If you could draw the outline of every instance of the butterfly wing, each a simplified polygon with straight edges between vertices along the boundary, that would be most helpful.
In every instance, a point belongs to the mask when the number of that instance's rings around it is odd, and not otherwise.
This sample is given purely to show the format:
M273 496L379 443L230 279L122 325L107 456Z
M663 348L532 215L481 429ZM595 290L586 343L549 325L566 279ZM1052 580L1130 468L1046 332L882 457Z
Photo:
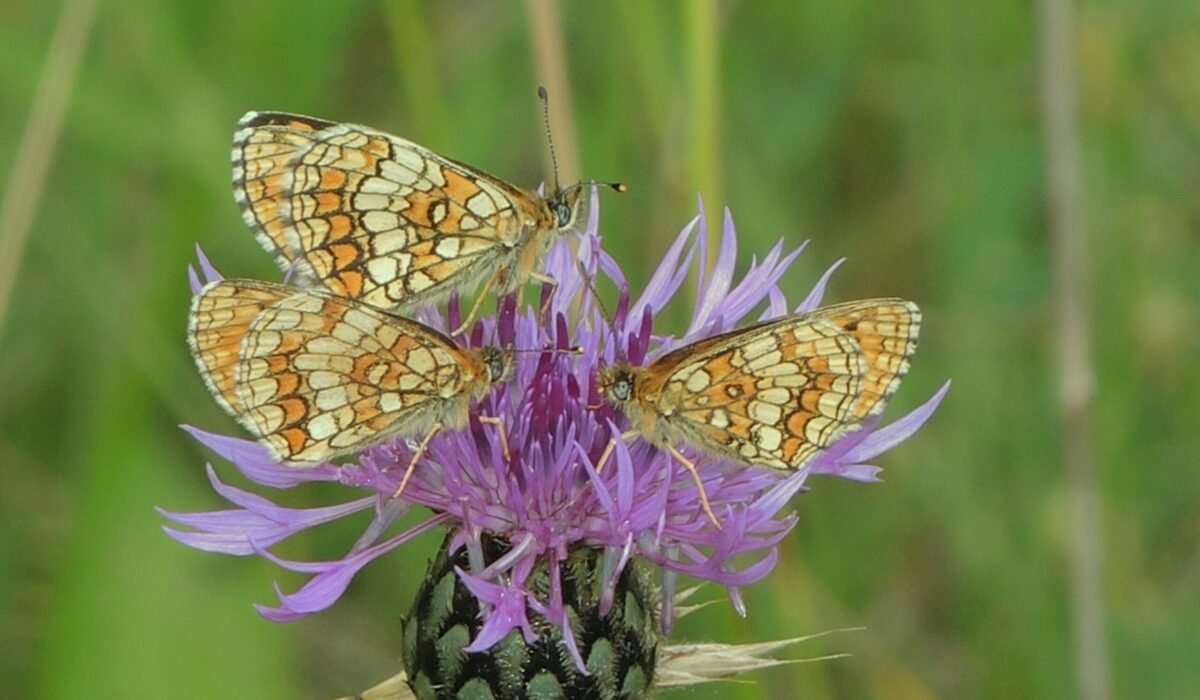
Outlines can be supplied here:
M335 293L383 308L402 308L430 301L515 261L533 232L551 230L552 216L544 200L486 173L433 152L412 142L363 126L300 121L287 115L250 114L244 120L235 142L254 144L265 154L253 163L259 171L264 159L274 173L288 147L293 149L276 178L253 190L243 187L249 211L257 212L251 223L266 236L283 267L292 267ZM252 163L246 160L241 170L248 173ZM315 128L307 131L296 124L309 124Z
M197 362L208 383L230 413L268 447L279 461L298 465L317 464L395 436L420 434L432 421L457 422L456 416L446 414L475 384L482 371L474 357L457 348L449 338L425 326L345 298L250 280L228 280L210 285L198 297L193 336ZM250 321L245 320L256 306L261 309Z
M907 369L907 359L913 350L920 315L910 303L897 300L870 300L831 307L807 314L788 317L712 338L672 352L651 365L643 395L651 404L669 438L675 438L729 459L783 469L795 469L868 416L880 411Z

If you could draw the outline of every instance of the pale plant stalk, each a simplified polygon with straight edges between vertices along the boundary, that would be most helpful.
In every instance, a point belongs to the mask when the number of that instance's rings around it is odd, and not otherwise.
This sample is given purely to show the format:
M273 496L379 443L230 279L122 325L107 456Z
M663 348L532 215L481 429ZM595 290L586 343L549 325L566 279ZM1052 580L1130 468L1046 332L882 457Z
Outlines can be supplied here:
M445 95L438 74L437 58L431 37L436 36L428 20L426 7L416 0L388 0L383 4L391 41L398 84L401 90L404 120L412 125L405 133L419 134L423 143L439 146L445 144L448 124Z
M636 189L651 193L655 202L689 202L694 195L692 177L683 158L669 156L682 153L686 135L675 126L688 118L677 60L663 18L675 7L651 3L623 2L616 5L629 88L636 101L631 103L632 113L645 117L637 128L641 133L629 134L627 145L645 150L650 156L649 168L641 172ZM655 206L638 211L638 219L651 231L670 230L680 213L674 207Z
M719 132L720 128L719 53L718 4L713 0L695 0L684 5L686 42L687 46L686 65L690 122L689 135L689 170L693 175L695 185L708 202L723 202L722 184L719 175L720 147ZM707 258L710 267L716 258L717 251L711 240Z
M1054 259L1058 390L1064 461L1069 488L1071 527L1071 605L1077 677L1081 696L1090 700L1106 700L1110 694L1102 587L1102 520L1093 463L1090 427L1090 407L1094 391L1094 377L1089 354L1089 310L1085 230L1083 226L1082 182L1072 35L1072 12L1069 0L1043 0L1039 3L1042 39L1041 61L1047 194Z
M550 120L556 148L560 175L563 182L572 182L578 179L581 173L579 153L577 143L568 65L559 6L556 0L526 0L526 10L535 75L539 84L546 87L550 96ZM547 152L546 159L547 165L546 172L550 172L550 157Z
M61 10L25 126L12 165L7 187L0 204L0 330L2 330L10 300L25 248L59 138L80 65L93 25L98 0L66 0Z

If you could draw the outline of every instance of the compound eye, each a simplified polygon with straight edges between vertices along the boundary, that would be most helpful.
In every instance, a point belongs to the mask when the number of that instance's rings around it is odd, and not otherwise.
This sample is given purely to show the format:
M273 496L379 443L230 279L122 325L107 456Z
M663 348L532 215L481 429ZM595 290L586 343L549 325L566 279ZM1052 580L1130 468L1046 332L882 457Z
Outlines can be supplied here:
M557 202L553 205L554 213L557 219L557 228L563 228L567 226L571 223L572 215L572 209L563 202Z
M618 399L623 401L629 399L631 388L627 379L621 379L614 385L614 393Z
M495 358L490 363L489 369L491 376L491 381L495 382L500 380L504 373L504 365L500 358Z

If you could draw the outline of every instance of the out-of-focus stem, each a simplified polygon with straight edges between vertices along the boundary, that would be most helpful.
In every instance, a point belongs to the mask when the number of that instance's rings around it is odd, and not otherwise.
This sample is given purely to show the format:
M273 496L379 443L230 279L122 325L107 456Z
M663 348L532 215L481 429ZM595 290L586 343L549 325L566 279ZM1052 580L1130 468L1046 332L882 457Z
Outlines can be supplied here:
M1086 243L1082 209L1082 182L1073 54L1071 6L1069 0L1040 0L1042 51L1041 62L1047 193L1054 260L1058 389L1065 465L1071 500L1071 599L1076 668L1081 697L1091 700L1106 700L1110 695L1102 588L1102 520L1092 457L1089 408L1095 388L1089 352L1089 338Z
M720 122L718 8L716 0L695 0L684 4L687 56L685 63L687 77L690 125L688 145L689 167L696 187L702 194L707 208L720 205L723 200L719 170L719 136ZM719 236L710 236L708 240L710 255L706 258L710 267L715 260ZM709 213L709 222L719 221Z
M575 124L566 52L558 3L554 0L527 0L526 5L534 67L538 82L547 88L550 98L550 119L562 182L567 183L576 181L580 176L580 160L574 128ZM547 166L546 171L550 173L550 155L546 155Z
M46 60L16 153L7 186L0 204L0 331L2 329L21 260L61 130L65 114L91 30L98 0L66 0L62 6Z
M436 35L430 29L422 3L412 0L388 0L383 4L393 48L398 79L403 97L405 113L413 122L406 126L406 133L412 133L424 143L444 144L447 126L445 99L437 71L434 48L430 37Z

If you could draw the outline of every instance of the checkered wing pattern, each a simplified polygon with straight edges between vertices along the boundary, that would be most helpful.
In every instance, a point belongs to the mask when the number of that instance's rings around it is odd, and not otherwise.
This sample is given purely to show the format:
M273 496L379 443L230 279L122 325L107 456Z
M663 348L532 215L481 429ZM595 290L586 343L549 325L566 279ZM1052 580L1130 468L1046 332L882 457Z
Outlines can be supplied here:
M469 397L489 380L479 351L461 349L438 331L354 301L323 293L250 280L227 280L210 284L194 299L188 335L198 367L217 400L267 447L280 462L299 465L317 464L392 437L417 435L433 423L462 424Z
M896 298L851 302L789 317L701 341L670 353L643 370L644 382L638 393L643 406L660 420L665 434L736 461L784 469L796 469L851 428L882 409L908 369L908 359L915 349L920 316L916 305Z
M240 121L233 148L235 194L247 221L283 267L338 294L382 308L406 308L433 300L499 270L506 272L500 289L508 289L528 278L542 244L557 222L544 198L406 140L370 128L284 114L251 112Z
M275 255L282 265L292 267L306 276L312 277L312 268L303 257L298 237L290 219L283 209L287 199L285 187L291 184L290 166L299 153L311 147L319 131L335 126L333 122L290 114L250 112L240 121L232 152L234 196L246 221L264 248Z
M222 408L236 418L245 413L237 392L236 368L242 344L252 323L265 309L292 295L296 290L279 285L244 281L227 283L212 283L193 298L189 316L188 342L203 378L215 399Z

